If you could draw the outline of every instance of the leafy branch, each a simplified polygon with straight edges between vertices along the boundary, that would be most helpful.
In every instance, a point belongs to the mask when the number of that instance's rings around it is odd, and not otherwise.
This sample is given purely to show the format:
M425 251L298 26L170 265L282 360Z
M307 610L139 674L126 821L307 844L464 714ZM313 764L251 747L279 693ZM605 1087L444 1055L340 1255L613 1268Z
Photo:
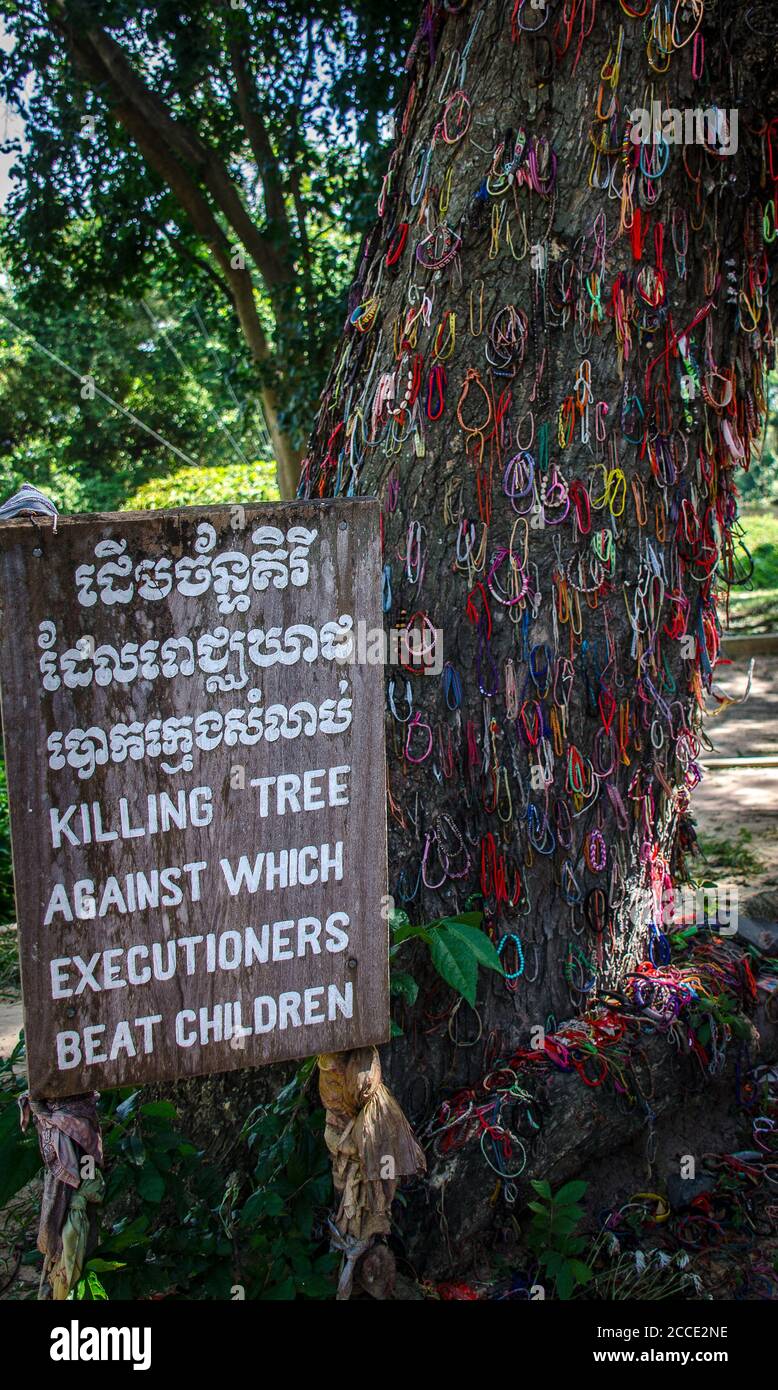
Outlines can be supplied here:
M428 950L430 962L438 975L474 1008L476 999L479 966L504 975L503 967L496 949L481 925L484 915L479 911L444 917L424 925L413 925L404 911L394 909L389 918L392 941L390 948L390 962L392 966L401 948L409 941L422 941ZM414 977L406 971L392 970L391 985L393 994L402 997L412 1006L418 995L418 985Z
M533 1215L527 1238L528 1245L536 1255L541 1266L554 1282L557 1295L560 1300L570 1299L576 1286L587 1284L593 1279L592 1268L580 1258L587 1244L586 1236L577 1234L586 1213L580 1201L587 1188L587 1182L579 1180L568 1182L553 1195L548 1180L532 1180L532 1187L540 1199L527 1204Z

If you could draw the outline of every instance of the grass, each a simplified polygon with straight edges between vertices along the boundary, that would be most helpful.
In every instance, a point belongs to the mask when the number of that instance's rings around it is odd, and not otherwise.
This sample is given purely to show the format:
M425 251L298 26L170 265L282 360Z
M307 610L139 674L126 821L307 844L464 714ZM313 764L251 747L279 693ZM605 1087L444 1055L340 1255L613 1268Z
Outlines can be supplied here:
M707 867L719 873L723 870L734 871L738 876L748 880L762 872L765 866L763 862L751 848L753 837L752 832L742 826L735 841L700 835L698 841L700 850Z
M730 627L732 631L749 632L763 632L778 628L778 508L752 505L743 507L740 518L744 544L750 554L754 567L753 574L747 586L732 588L730 598Z
M17 933L15 927L1 927L0 932L0 1001L16 1000L20 986L20 980Z
M753 584L756 589L778 590L778 508L769 507L744 509L742 522L746 535L746 542L754 562Z

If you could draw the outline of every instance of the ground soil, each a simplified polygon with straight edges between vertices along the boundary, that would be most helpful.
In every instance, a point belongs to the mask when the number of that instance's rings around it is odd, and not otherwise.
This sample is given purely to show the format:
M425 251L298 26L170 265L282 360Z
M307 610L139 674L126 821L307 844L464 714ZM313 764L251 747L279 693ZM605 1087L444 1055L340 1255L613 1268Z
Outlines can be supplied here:
M745 758L775 756L776 767L708 768L702 783L694 794L693 809L702 843L712 840L735 844L742 830L751 836L746 845L759 864L744 873L721 865L714 876L720 884L737 884L743 908L754 916L778 918L778 657L756 656L750 696L745 704L727 707L722 714L707 721L706 729L713 746L707 758ZM743 659L725 668L719 684L732 696L741 694L745 688L750 661Z

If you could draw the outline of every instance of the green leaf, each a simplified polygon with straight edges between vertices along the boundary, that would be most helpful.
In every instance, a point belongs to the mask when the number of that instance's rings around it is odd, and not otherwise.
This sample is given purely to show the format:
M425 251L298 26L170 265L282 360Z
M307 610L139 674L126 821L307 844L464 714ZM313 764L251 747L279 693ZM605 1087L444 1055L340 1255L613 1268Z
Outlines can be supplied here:
M556 1275L556 1288L559 1299L565 1301L569 1299L575 1286L575 1278L570 1262L565 1262Z
M96 1272L88 1268L85 1277L78 1281L73 1294L73 1301L103 1301L108 1299L108 1295Z
M588 1246L586 1237L582 1236L573 1238L569 1237L564 1242L566 1251L570 1255L574 1255L579 1253Z
M177 1115L176 1107L169 1101L160 1100L146 1103L141 1106L140 1112L142 1116L150 1118L157 1118L174 1119Z
M566 1184L554 1194L554 1200L555 1204L564 1205L568 1205L579 1201L586 1191L588 1186L587 1182L580 1180L574 1180Z
M494 944L480 927L472 926L454 918L442 919L442 925L465 941L480 964L499 973L504 974L503 966Z
M550 1183L546 1180L532 1180L531 1185L536 1192L541 1196L550 1200L552 1195Z
M108 1300L108 1294L96 1273L90 1270L87 1274L86 1278L88 1287L93 1300Z
M296 1290L295 1281L291 1278L287 1278L259 1296L262 1301L293 1301L295 1298Z
M475 1006L477 987L477 961L469 946L461 938L444 927L438 927L435 932L430 947L430 953L433 966L442 978L473 1007Z
M20 1128L18 1106L13 1102L3 1107L0 1113L0 1209L41 1170L42 1163L36 1133L23 1134Z
M120 1142L119 1147L120 1151L124 1154L129 1162L140 1167L144 1163L146 1151L143 1141L138 1134L129 1134L123 1136Z
M413 976L406 972L398 971L392 971L390 985L391 994L403 998L411 1005L415 1004L419 991L418 983Z
M479 911L466 912L450 915L437 920L429 925L436 926L442 923L449 924L453 922L477 928L482 927L483 921L483 913Z
M166 1184L163 1176L151 1163L145 1162L136 1176L136 1186L139 1193L146 1201L156 1204L161 1202L165 1192Z
M241 1211L241 1223L249 1224L260 1219L264 1216L277 1217L283 1215L286 1210L286 1204L280 1195L274 1191L259 1190L249 1196Z
M145 1233L149 1225L149 1218L145 1215L140 1215L124 1227L121 1227L104 1242L113 1251L120 1251L136 1244L148 1244L148 1237Z
M554 1209L553 1216L553 1228L556 1236L567 1236L577 1228L582 1217L581 1211L573 1206L564 1206L560 1209Z
M299 1094L299 1084L297 1075L295 1075L278 1093L273 1104L275 1109L282 1109L297 1098Z
M393 934L395 947L400 944L409 939L420 939L430 944L432 940L432 932L426 927L410 924L412 923L409 922L396 929Z
M569 1263L577 1283L583 1285L589 1283L593 1278L593 1272L591 1268L580 1260L572 1259Z
M410 925L410 920L407 913L403 910L399 909L392 909L389 914L389 924L391 932L395 932L406 926Z

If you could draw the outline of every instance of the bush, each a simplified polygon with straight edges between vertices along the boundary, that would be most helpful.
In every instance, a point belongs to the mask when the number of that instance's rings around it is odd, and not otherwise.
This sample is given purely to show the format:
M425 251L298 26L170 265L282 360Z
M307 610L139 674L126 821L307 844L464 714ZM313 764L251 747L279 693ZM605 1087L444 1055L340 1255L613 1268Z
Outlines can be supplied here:
M165 476L147 481L128 496L122 504L122 510L137 511L193 505L210 505L275 501L279 496L275 478L275 463L271 460L221 466L183 467Z

